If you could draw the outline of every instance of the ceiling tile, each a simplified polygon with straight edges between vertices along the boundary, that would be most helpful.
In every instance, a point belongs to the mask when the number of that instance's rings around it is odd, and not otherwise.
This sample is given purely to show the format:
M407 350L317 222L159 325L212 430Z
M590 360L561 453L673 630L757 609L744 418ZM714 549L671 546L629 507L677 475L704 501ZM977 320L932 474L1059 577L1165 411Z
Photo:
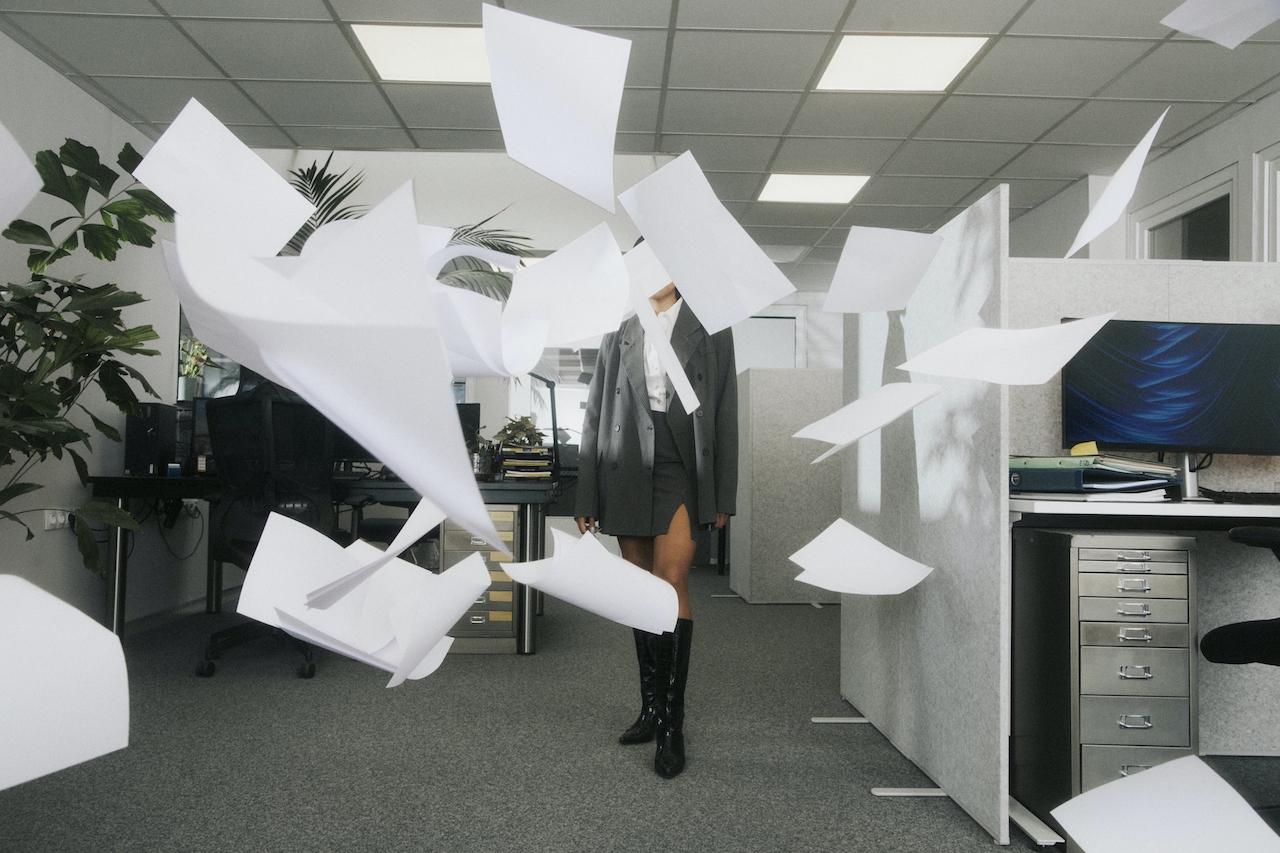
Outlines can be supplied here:
M1003 37L956 88L961 93L1038 95L1086 97L1093 94L1151 47L1150 43L1137 41L1111 41L1016 37Z
M341 19L347 22L469 24L480 25L482 4L452 0L329 0Z
M615 135L615 152L624 153L651 153L654 149L654 133L620 132Z
M1003 29L1027 0L983 0L979 2L961 2L942 5L921 2L905 3L900 0L858 0L844 28L847 32L996 34Z
M722 200L749 200L754 199L765 178L764 173L734 172L722 172L710 171L705 173L708 181L717 195Z
M297 147L293 141L278 129L272 126L243 126L230 126L229 129L247 146L261 148L293 148Z
M13 14L11 19L69 64L88 75L155 76L221 77L217 69L200 54L171 22L161 19L35 15Z
M878 175L872 178L856 198L857 204L910 204L940 206L951 206L972 190L976 181L970 178L924 177L910 177Z
M793 138L785 139L771 171L822 174L844 174L873 175L880 169L901 143L897 140L820 138Z
M101 14L123 14L156 16L160 14L148 0L0 0L0 11L30 11L79 12Z
M744 88L786 90L803 90L813 76L829 40L829 36L805 34L679 31L674 38L670 75L670 86L697 88Z
M378 150L411 149L415 147L414 142L406 132L397 128L314 127L286 127L286 131L298 141L298 147L306 149L361 150Z
M924 140L907 142L884 168L885 174L912 175L966 176L982 177L990 175L1026 146L1012 143L980 142L945 142Z
M627 69L625 85L629 87L660 87L665 63L667 36L666 31L609 29L599 29L600 33L630 40L632 42Z
M1108 97L1189 100L1199 99L1225 101L1233 99L1258 86L1280 72L1280 44L1243 44L1229 52L1217 45L1201 41L1192 42L1172 41L1164 44L1102 93Z
M470 131L425 129L416 129L411 132L420 147L431 150L480 150L501 151L506 150L500 131Z
M793 133L804 135L907 137L943 97L936 94L908 94L829 92L813 92L805 99L792 129Z
M1058 178L1073 180L1089 174L1113 175L1132 150L1132 145L1073 145L1038 143L1002 170L997 177L1023 177Z
M491 88L487 85L463 85L399 83L384 83L382 87L406 123L412 127L439 128L498 129L499 123Z
M146 120L153 122L171 122L192 97L196 99L225 124L265 123L269 119L229 81L207 79L129 78L95 78L95 82Z
M287 125L328 127L345 125L371 127L397 125L395 118L373 83L244 82L244 88L279 124Z
M568 25L586 27L613 26L628 26L667 27L669 23L671 5L670 0L646 0L640 3L633 0L507 0L505 7L511 10Z
M1236 113L1246 108L1247 104L1235 103L1222 106L1204 119L1189 126L1175 135L1161 140L1162 144L1170 146L1175 146L1180 144L1229 118Z
M732 171L754 171L762 173L777 147L778 138L762 137L691 136L663 134L661 145L661 151L679 154L689 149L702 169Z
M724 208L733 216L735 220L741 222L742 216L749 204L748 202L729 202L722 203Z
M1046 137L1045 141L1101 144L1106 143L1136 145L1163 111L1169 107L1169 112L1162 125L1156 141L1161 142L1179 133L1218 109L1221 105L1200 103L1186 104L1182 103L1127 101L1098 101L1089 102Z
M633 132L648 132L651 136L656 129L660 93L656 90L642 90L630 89L624 91L618 121L618 130Z
M761 226L797 226L826 228L835 225L846 208L847 204L816 204L753 202L740 220L744 225Z
M261 18L328 21L332 19L322 0L272 0L268 4L258 0L158 0L161 6L172 15L223 18Z
M772 135L781 134L800 99L800 94L769 92L717 92L674 90L668 92L663 119L664 133L715 133L726 134L739 133Z
M816 227L799 227L791 228L771 226L744 226L746 231L758 245L812 245L824 237L829 229ZM844 236L840 236L840 243L843 244Z
M849 232L848 226L842 226L830 230L817 242L816 246L842 249L847 241Z
M181 25L232 77L241 78L289 80L370 80L369 75L337 25L332 23L297 22L293 23L187 20Z
M979 139L989 140L1030 142L1036 139L1079 104L1078 100L997 97L953 95L946 100L917 133L916 138Z
M775 0L735 0L731 4L720 0L681 0L676 26L730 29L814 30L832 31L848 4L847 0L806 0L802 3L780 3Z
M902 230L924 230L948 208L937 207L855 205L841 220L841 225L897 229ZM838 245L844 245L842 240Z
M1169 28L1158 22L1182 2L1178 0L1076 0L1066 3L1061 0L1036 0L1009 30L1011 34L1057 35L1112 37L1163 38L1170 32Z

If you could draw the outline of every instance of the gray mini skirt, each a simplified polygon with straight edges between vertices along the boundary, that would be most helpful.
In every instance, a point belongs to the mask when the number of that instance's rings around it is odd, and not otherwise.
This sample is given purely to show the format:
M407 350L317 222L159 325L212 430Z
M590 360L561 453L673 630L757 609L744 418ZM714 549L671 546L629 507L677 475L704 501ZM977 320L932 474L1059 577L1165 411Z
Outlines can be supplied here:
M695 530L698 516L696 501L697 488L690 472L690 467L686 467L667 420L666 412L651 411L654 427L655 444L654 455L652 524L651 536L667 534L672 519L681 505L685 505L690 521L690 529Z

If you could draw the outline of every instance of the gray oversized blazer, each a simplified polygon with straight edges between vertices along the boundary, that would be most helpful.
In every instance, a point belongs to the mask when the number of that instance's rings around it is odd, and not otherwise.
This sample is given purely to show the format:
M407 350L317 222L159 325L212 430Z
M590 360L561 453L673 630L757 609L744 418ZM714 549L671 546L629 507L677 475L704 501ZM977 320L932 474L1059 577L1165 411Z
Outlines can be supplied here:
M649 536L652 523L654 437L644 370L644 332L637 317L631 316L614 332L603 338L590 390L582 434L576 516L598 518L605 533ZM732 333L728 328L710 336L686 304L676 320L671 341L701 404L694 414L687 413L676 395L670 394L667 419L687 468L694 460L698 517L693 524L714 525L717 512L736 513L738 450L737 384Z

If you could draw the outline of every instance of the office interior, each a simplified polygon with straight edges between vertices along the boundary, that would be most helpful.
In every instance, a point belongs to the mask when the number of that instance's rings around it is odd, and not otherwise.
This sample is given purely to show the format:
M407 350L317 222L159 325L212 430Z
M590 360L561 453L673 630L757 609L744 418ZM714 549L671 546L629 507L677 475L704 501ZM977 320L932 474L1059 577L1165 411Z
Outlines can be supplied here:
M1020 329L1113 310L1123 319L1279 324L1280 24L1229 50L1160 25L1177 0L999 0L961 5L927 0L810 0L792 5L743 0L505 0L504 8L632 39L614 174L619 191L691 149L723 203L797 288L744 329L743 369L803 371L807 395L832 394L832 409L894 379L893 359L915 346L898 316L829 314L820 310L850 225L969 234L954 277L928 282L940 305L965 305L974 323ZM867 438L831 462L819 529L841 516L893 546L937 561L953 611L928 592L893 600L796 594L789 604L753 604L712 568L698 570L712 651L746 674L811 660L816 669L792 672L809 709L789 704L785 690L741 697L726 672L708 676L742 707L702 705L707 724L682 785L707 849L1039 849L1009 818L1010 525L1006 456L1061 453L1058 384L989 389L964 403L936 449L958 453L956 466L930 468L909 423ZM366 174L358 201L369 205L412 178L421 221L452 226L484 220L527 236L544 255L604 220L624 248L640 234L622 212L610 215L508 159L486 85L382 82L352 35L352 24L479 25L480 3L448 0L280 0L267 3L178 0L0 0L0 120L30 155L74 137L112 156L128 141L144 154L189 98L196 97L280 173L327 157ZM482 696L535 696L493 744L527 789L504 792L498 765L488 780L457 772L486 802L445 802L425 838L385 814L391 833L374 818L423 780L410 774L382 793L375 777L323 785L326 797L368 803L360 832L369 849L461 849L523 827L547 849L598 849L683 848L690 836L637 831L635 815L576 813L462 820L459 809L483 814L533 801L570 769L521 764L522 748L610 781L580 741L586 734L614 750L599 720L556 730L599 699L590 693L626 648L585 656L584 648L612 649L626 638L562 603L549 602L539 622L545 639L535 656L475 656L365 706L352 695L383 689L351 664L323 658L313 686L253 658L253 692L229 695L271 705L310 734L290 749L344 750L343 734L327 728L324 702L350 727L367 714L390 742L411 725L445 730L475 724L469 701L433 691L436 681ZM186 517L163 532L153 521L132 544L125 633L131 671L179 732L234 741L245 736L220 689L237 690L234 661L181 703L164 704L165 691L192 674L208 626L202 521ZM1199 662L1200 754L1225 757L1256 807L1279 804L1280 708L1280 671L1258 665L1227 667ZM823 92L822 72L845 34L962 36L987 39L943 92ZM1194 529L1200 627L1280 616L1280 569L1271 553L1230 542L1222 530ZM180 309L160 251L127 247L111 265L82 259L78 271L143 293L129 321L156 327L158 356L133 362L169 404L177 392ZM95 618L106 618L104 580L83 569L73 535L2 527L3 571L23 577ZM1165 108L1169 110L1125 214L1072 259L1062 257L1116 168ZM55 825L85 784L111 782L89 764L0 794L0 812ZM806 766L826 787L812 795L844 812L806 841L804 824L743 835L753 803L786 800L786 785L804 787ZM851 203L813 204L757 200L770 173L870 175ZM539 406L535 384L469 379L463 392L490 430ZM1280 492L1277 457L1218 455L1199 481L1215 489ZM184 831L106 827L113 849L211 849L227 826L195 821ZM710 748L757 730L783 704L798 723L778 738L801 745L781 760L766 747L744 755ZM87 497L71 463L40 465L40 505L77 507ZM637 762L618 799L679 813L682 802ZM355 839L351 825L292 838L280 825L261 835L263 849L334 849L332 838ZM208 797L270 798L271 776L226 768ZM941 787L948 797L898 802L870 797L878 773L905 787ZM98 440L87 460L91 474L121 474L123 447ZM750 399L762 425L794 408L784 388ZM913 317L925 338L958 327L952 311ZM577 404L572 353L560 353L566 419ZM761 511L735 552L769 547ZM806 717L859 715L872 725L819 727ZM26 248L5 241L0 254L9 270L24 270ZM944 661L965 658L966 684L946 676ZM756 477L746 501L768 502L768 478ZM624 707L630 671L604 694ZM54 208L38 198L24 215L39 222ZM91 400L96 415L121 426L122 415ZM794 659L759 637L785 635ZM776 779L750 766L752 756L781 770ZM133 737L139 750L159 731L146 726ZM302 818L326 826L323 811L307 805ZM695 793L699 774L712 774L716 787ZM567 684L574 703L539 680ZM125 768L164 778L171 768ZM201 702L232 719L207 720ZM495 691L485 678L528 689ZM228 569L228 590L244 576Z

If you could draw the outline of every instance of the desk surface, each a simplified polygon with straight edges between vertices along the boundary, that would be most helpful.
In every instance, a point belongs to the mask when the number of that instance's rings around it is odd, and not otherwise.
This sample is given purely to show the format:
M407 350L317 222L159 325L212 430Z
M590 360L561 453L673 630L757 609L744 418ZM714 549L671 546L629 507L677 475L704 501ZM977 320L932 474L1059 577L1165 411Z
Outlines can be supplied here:
M1010 498L1009 507L1011 511L1032 514L1100 516L1125 516L1187 518L1237 518L1280 519L1280 504L1239 504L1198 501L1172 502L1053 500L1019 498Z
M133 476L90 476L88 480L94 498L205 498L222 492L221 482L216 476L196 477Z
M357 478L335 477L332 483L335 500L345 501L355 496L366 495L375 502L390 504L400 503L408 505L416 504L420 497L411 486L402 481L371 478ZM557 484L546 481L504 481L477 483L486 504L549 504L553 499Z

